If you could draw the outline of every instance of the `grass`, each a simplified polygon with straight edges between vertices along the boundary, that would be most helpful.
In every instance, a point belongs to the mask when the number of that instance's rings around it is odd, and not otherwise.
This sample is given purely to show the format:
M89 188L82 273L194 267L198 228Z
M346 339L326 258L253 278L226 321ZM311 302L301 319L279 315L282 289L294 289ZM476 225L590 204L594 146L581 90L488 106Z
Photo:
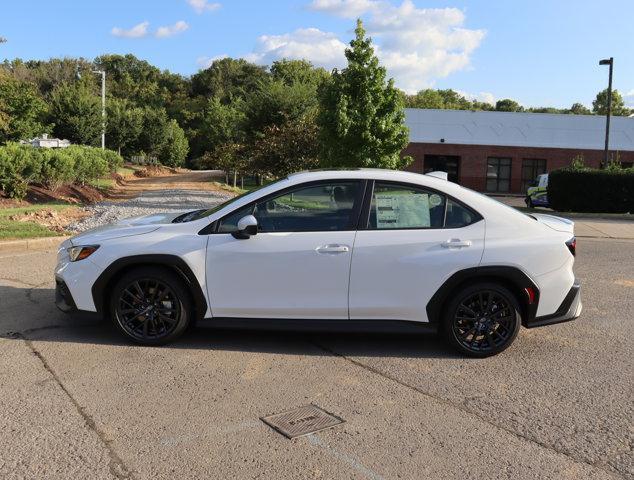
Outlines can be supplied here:
M134 169L127 167L119 167L118 169L117 167L116 173L125 177L133 175L135 171Z
M115 187L115 181L111 178L98 178L100 179L93 180L89 182L90 185L99 189L111 189Z
M45 204L35 204L23 207L16 207L0 209L0 240L18 239L44 237L58 236L59 233L37 223L33 222L26 222L15 220L8 218L14 215L20 215L43 210L51 210L60 211L72 207L73 205L61 203L47 203Z

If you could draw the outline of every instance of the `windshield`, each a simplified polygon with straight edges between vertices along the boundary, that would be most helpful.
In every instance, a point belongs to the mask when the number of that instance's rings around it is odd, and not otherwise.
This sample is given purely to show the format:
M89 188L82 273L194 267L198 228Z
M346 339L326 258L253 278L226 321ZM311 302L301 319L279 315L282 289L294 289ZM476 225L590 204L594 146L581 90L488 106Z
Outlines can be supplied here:
M234 202L267 186L272 185L270 184L265 185L259 186L251 190L245 192L237 196L231 198L209 209L192 212L190 216L188 216L188 221L193 221L201 219L207 217L212 214L219 211Z

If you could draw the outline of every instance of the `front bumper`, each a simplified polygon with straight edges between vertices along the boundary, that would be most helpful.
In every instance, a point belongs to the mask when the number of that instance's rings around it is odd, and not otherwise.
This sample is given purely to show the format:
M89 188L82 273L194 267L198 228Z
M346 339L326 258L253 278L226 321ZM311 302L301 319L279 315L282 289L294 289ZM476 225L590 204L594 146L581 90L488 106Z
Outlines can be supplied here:
M533 320L527 321L526 326L527 328L531 328L555 324L565 322L576 319L580 316L582 311L581 292L581 286L579 281L576 278L573 285L564 299L562 303L555 313L539 317L535 317Z
M61 278L57 277L55 279L56 284L55 291L55 303L58 309L65 313L69 313L77 311L77 307L71 293L66 284Z

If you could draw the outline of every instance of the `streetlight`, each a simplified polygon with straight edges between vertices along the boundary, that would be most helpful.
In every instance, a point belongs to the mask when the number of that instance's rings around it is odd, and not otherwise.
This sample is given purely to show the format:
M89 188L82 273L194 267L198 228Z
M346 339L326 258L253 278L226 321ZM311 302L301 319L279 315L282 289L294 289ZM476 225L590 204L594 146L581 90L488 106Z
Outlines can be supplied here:
M92 73L99 74L101 75L101 86L102 108L102 128L101 145L102 149L105 149L105 141L106 119L106 74L105 70L92 70ZM77 70L77 78L81 78L81 73L78 67Z
M101 143L102 145L102 149L105 149L105 141L106 119L106 90L105 92L106 86L106 74L105 70L94 70L91 72L101 75L101 86L102 108L102 139Z
M604 59L600 60L599 65L609 65L609 78L607 106L606 127L605 139L604 162L603 167L606 168L608 164L609 139L610 121L611 113L612 91L613 65L614 64L613 57L608 58L610 59Z

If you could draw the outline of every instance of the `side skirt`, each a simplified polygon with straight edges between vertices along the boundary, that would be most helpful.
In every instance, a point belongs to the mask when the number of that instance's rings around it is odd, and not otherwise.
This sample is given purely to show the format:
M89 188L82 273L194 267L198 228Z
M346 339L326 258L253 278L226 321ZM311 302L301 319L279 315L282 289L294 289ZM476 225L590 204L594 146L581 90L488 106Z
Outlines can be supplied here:
M437 325L433 324L410 321L382 320L335 320L313 319L268 319L246 318L207 318L199 322L199 326L208 326L213 328L233 330L256 330L279 331L312 332L341 332L352 333L357 332L380 333L406 333L421 334L438 333Z

